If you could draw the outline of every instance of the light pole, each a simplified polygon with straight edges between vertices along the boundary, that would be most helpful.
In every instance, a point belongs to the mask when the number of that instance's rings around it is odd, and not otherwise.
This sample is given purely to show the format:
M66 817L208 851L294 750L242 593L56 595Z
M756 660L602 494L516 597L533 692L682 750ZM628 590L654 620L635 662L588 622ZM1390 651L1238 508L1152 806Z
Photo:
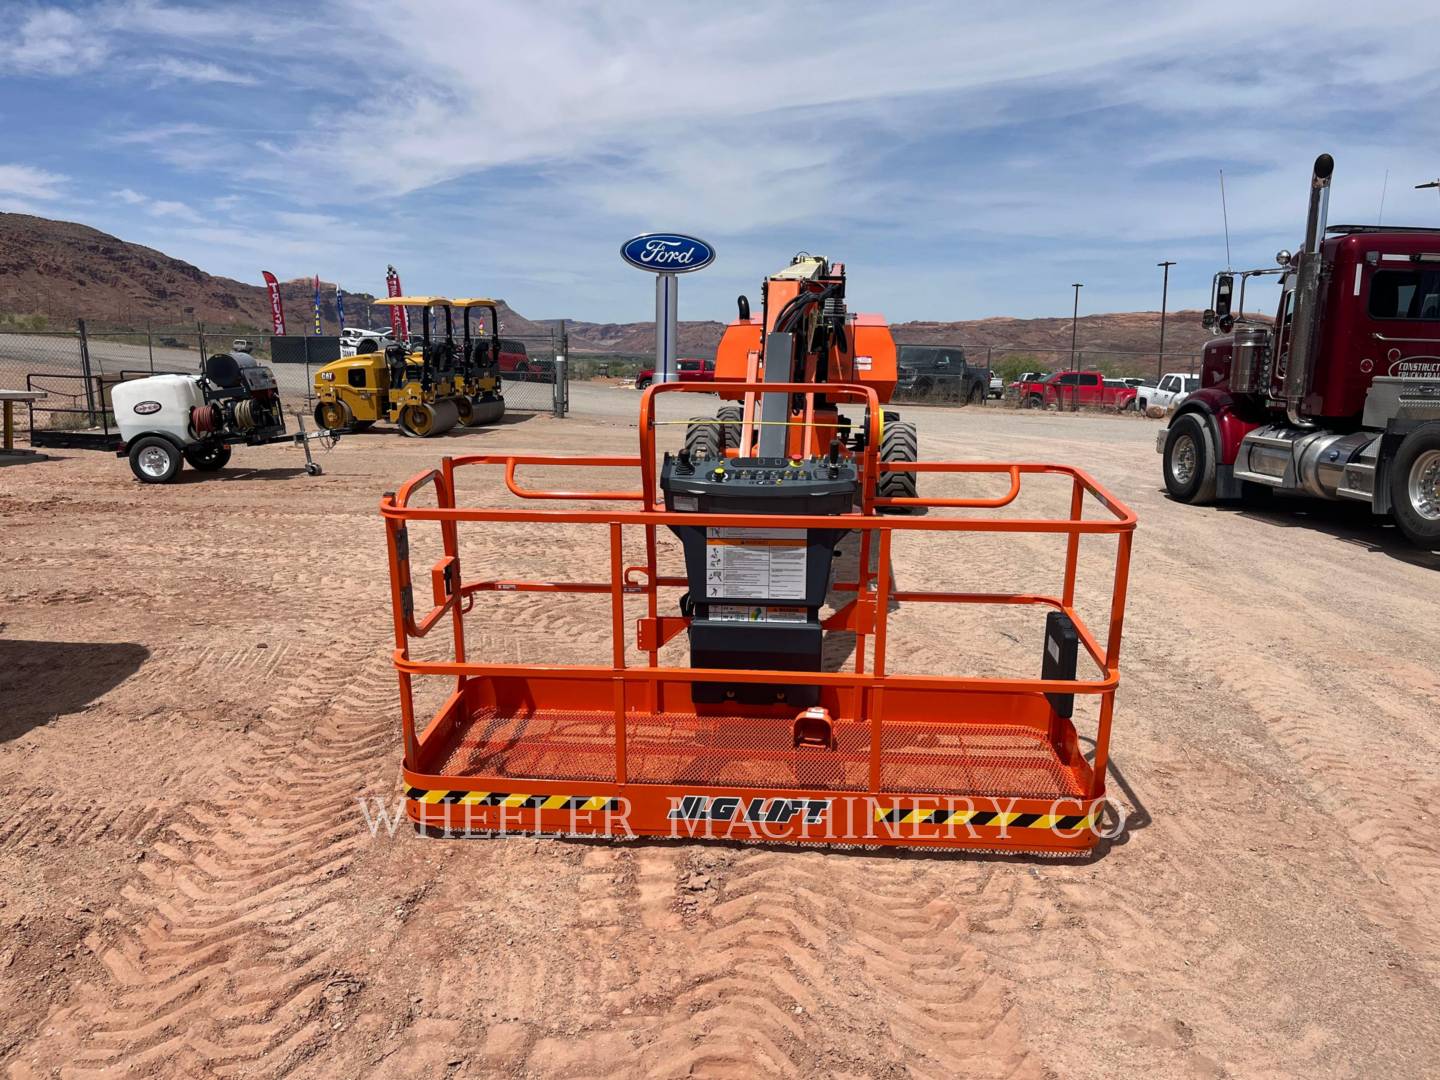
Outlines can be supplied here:
M1074 307L1072 315L1072 345L1070 367L1073 371L1076 367L1076 344L1078 324L1078 306L1079 292L1084 283L1071 283L1074 290Z
M1175 261L1163 261L1155 265L1163 268L1162 303L1160 326L1159 355L1157 362L1157 386L1163 375L1163 364L1165 329L1168 295L1168 272L1170 267L1176 264Z

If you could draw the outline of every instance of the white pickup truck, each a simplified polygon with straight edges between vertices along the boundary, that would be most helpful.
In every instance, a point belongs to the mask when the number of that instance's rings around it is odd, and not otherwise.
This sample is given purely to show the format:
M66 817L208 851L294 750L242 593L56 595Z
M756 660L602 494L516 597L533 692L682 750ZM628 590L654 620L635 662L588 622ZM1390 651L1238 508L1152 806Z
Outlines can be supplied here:
M1200 380L1198 376L1181 373L1166 373L1161 377L1158 386L1143 385L1137 388L1136 408L1143 413L1155 408L1168 412L1179 404L1192 392L1200 388Z

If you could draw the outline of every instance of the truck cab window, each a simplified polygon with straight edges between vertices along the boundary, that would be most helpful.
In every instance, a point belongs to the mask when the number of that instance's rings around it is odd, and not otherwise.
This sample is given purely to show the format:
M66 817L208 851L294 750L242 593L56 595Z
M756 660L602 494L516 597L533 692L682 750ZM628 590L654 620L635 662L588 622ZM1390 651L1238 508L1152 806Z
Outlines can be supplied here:
M1372 318L1387 319L1440 320L1440 269L1379 270L1372 277L1368 310Z

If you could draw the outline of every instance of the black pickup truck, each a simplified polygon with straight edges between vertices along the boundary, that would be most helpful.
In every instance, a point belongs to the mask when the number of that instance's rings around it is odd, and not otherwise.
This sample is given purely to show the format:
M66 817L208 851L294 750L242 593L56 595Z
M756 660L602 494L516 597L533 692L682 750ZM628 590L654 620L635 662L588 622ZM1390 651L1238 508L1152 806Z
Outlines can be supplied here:
M990 372L988 368L968 365L963 348L956 346L899 344L898 348L896 393L913 400L930 399L957 401L969 404L984 403L989 391Z

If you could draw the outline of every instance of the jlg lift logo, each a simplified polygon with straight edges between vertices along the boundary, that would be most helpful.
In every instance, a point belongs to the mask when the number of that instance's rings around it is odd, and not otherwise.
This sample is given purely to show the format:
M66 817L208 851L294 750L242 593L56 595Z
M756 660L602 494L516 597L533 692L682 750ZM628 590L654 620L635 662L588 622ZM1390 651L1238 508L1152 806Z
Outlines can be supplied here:
M816 799L764 798L715 797L690 795L681 798L668 815L670 821L723 822L742 822L787 825L799 815L807 825L820 824L831 806L831 800Z

